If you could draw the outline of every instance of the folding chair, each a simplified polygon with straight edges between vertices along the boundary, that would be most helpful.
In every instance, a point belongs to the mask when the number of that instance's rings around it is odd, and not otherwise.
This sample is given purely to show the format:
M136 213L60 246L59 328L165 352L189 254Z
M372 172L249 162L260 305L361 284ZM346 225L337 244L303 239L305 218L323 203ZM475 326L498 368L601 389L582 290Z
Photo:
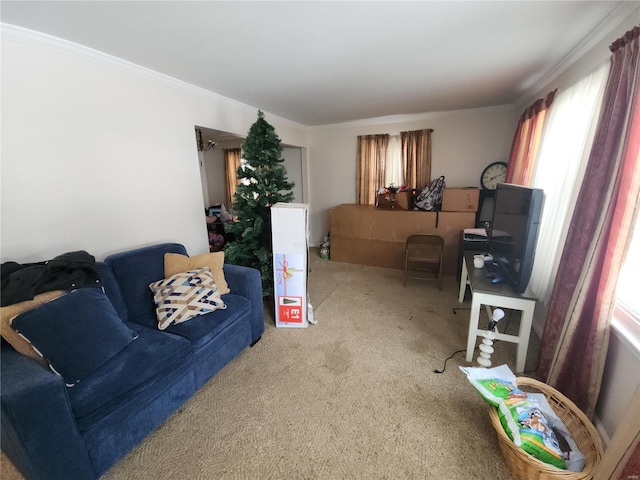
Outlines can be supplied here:
M442 290L442 263L444 243L444 239L440 236L427 234L415 234L408 237L406 241L403 283L405 287L407 278L426 280L437 280L439 285L440 290Z

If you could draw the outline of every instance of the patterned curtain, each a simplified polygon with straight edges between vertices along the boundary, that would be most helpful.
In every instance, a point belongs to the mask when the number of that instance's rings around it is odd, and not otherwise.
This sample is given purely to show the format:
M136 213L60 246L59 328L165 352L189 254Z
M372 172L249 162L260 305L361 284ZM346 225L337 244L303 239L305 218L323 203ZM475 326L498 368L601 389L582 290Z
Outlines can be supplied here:
M357 149L356 176L356 203L363 204L374 205L378 189L384 186L385 178L386 153L389 140L389 134L377 134L373 135L358 136Z
M432 129L424 129L422 130L401 132L402 155L404 174L404 183L410 187L422 189L430 183L431 179L431 137Z
M225 189L226 205L229 206L233 203L233 199L238 181L236 172L240 165L241 159L241 148L235 148L233 149L224 149L224 155L225 175L226 179L225 184Z
M505 182L526 186L530 186L530 181L542 135L543 127L547 112L553 101L556 91L554 90L548 94L545 99L539 99L524 111L520 117L512 145Z
M586 415L592 418L600 389L608 347L611 317L615 304L615 294L617 278L627 250L640 205L640 91L638 83L639 67L639 26L611 45L611 68L607 82L601 111L589 159L567 236L550 302L539 354L538 376L571 398ZM637 447L631 443L628 448L632 451Z

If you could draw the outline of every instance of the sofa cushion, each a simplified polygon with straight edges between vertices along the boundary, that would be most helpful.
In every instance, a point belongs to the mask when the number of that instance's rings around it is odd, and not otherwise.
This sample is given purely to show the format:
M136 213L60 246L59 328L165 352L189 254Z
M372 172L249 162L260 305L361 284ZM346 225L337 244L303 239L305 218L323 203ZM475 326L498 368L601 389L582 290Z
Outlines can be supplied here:
M128 311L128 320L158 328L153 295L148 287L150 283L165 278L164 269L164 253L174 253L187 254L185 246L174 243L165 243L141 248L111 255L106 258L105 262L110 265L118 282L123 299Z
M247 320L251 310L251 303L247 298L231 293L224 297L228 309L220 310L197 317L188 322L170 326L164 331L186 338L191 342L194 357L193 364L194 377L197 389L253 342L252 341L251 323Z
M176 325L169 326L166 331L189 339L193 346L196 352L200 349L205 347L217 337L223 335L225 331L230 325L246 316L250 308L250 304L248 300L243 297L229 293L225 298L226 309L202 315L193 321Z
M11 327L28 339L33 346L47 361L52 369L62 376L67 386L73 386L105 363L128 345L136 338L137 334L125 326L101 288L83 288L75 290L19 315L11 320Z
M174 274L166 279L151 283L149 287L154 294L159 329L163 330L173 323L178 324L200 315L212 312L219 309L225 309L226 305L221 299L209 267Z
M130 321L126 325L138 334L138 338L107 363L87 377L73 388L67 391L78 427L81 431L92 430L84 435L90 447L105 438L111 430L116 431L130 418L181 379L188 377L188 387L183 393L188 397L195 392L191 370L191 345L186 339L160 331L155 327L148 327Z
M191 257L186 255L171 253L166 253L164 258L165 278L178 273L205 267L209 267L211 271L217 287L222 296L230 292L228 285L225 278L223 270L224 260L224 252L215 252Z

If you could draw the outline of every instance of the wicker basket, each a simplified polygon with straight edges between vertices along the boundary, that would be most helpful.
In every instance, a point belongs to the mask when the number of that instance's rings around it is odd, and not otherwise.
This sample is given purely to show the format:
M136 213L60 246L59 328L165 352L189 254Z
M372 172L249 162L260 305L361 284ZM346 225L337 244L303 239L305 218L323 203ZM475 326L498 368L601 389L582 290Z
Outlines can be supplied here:
M585 415L578 409L574 403L558 391L547 385L534 379L525 377L517 377L517 387L527 390L534 389L544 394L558 417L564 424L579 448L585 457L585 466L582 472L573 472L559 469L543 462L525 452L508 437L499 419L496 408L490 408L490 420L497 434L499 447L506 464L516 479L523 480L591 480L603 454L603 448L599 437L594 427Z

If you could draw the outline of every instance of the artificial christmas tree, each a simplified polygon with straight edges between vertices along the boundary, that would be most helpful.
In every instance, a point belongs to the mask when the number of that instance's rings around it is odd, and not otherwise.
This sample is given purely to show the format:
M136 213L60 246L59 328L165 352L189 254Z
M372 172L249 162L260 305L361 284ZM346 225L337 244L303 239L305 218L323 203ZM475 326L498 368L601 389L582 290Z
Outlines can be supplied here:
M286 169L283 164L281 141L274 129L265 119L262 111L258 111L258 119L251 127L242 148L243 162L237 171L238 184L234 196L231 212L236 221L226 224L226 230L234 234L235 240L227 244L224 249L226 260L230 263L256 268L261 272L263 296L271 296L273 292L273 271L271 225L271 206L279 202L291 202L293 195L292 189L294 184L288 181Z

